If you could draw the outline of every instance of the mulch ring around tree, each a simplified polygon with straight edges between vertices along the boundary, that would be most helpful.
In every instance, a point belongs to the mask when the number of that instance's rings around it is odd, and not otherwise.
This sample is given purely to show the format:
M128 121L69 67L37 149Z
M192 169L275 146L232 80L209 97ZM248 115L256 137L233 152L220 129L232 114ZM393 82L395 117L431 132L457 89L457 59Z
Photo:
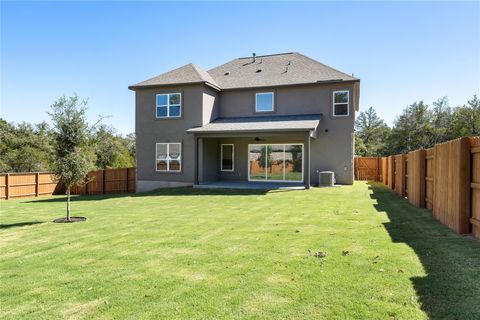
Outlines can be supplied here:
M70 220L66 220L68 219L65 217L61 218L58 218L52 221L55 223L67 223L82 222L87 220L87 218L85 217L70 217Z

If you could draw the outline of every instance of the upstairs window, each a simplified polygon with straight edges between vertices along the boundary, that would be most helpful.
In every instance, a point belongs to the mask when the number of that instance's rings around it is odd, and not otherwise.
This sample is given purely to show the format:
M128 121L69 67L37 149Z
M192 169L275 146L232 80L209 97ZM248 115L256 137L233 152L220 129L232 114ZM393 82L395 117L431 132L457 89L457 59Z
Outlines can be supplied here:
M156 143L156 170L160 172L181 172L181 143Z
M349 93L348 89L343 91L334 91L333 94L333 116L348 116L349 114Z
M264 93L256 93L256 107L255 111L258 112L273 112L274 110L274 96L273 92L266 92Z
M156 118L174 118L181 117L181 93L170 93L168 94L156 94Z

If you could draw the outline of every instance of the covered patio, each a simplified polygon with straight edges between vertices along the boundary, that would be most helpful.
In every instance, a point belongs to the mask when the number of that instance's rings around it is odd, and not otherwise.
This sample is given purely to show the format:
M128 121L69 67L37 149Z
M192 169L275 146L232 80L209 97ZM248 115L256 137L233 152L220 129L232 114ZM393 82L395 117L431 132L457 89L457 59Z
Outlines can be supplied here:
M281 189L308 189L310 185L310 140L317 138L317 129L322 115L316 115L270 116L231 118L220 118L201 127L191 128L187 132L194 135L195 145L195 187L204 188Z

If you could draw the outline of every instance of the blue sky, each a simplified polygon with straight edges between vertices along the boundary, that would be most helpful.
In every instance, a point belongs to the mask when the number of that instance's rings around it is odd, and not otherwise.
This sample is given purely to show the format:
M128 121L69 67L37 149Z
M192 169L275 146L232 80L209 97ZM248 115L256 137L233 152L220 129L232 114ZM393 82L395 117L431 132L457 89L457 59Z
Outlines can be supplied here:
M311 2L299 3L247 2L243 3L199 2L166 3L162 2L1 2L1 53L0 116L8 121L18 122L25 121L36 123L48 119L47 111L54 100L60 96L76 94L89 100L89 118L93 123L98 115L111 115L105 122L114 126L121 133L134 132L134 94L127 86L191 62L207 69L240 56L298 51L333 67L361 78L361 110L373 105L389 125L405 106L417 100L423 100L429 104L437 98L447 95L453 107L464 103L480 90L480 2Z

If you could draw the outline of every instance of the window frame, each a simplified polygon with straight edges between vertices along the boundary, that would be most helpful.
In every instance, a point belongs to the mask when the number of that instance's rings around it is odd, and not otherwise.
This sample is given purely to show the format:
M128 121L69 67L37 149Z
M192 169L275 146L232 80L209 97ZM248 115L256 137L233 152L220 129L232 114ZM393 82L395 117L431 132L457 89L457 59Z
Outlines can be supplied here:
M332 117L349 117L350 115L350 90L336 90L332 92ZM347 114L341 114L339 115L335 113L335 106L338 105L345 105L343 104L347 104ZM346 92L347 94L347 102L335 102L335 94L338 93L343 93Z
M221 144L220 147L220 171L225 172L233 172L234 170L235 156L234 158L235 152L234 148L235 150L234 144ZM223 147L226 146L231 146L232 148L232 169L224 169L223 166Z
M181 173L183 168L182 157L183 150L182 149L182 142L157 142L155 145L155 171L161 173ZM171 159L170 156L170 145L179 145L179 155L178 159ZM159 159L158 156L158 146L161 145L167 145L167 155L166 159ZM166 161L167 165L167 170L159 170L158 167L158 160L162 160ZM172 161L173 160L178 161L179 163L179 170L170 170L170 161Z
M275 112L275 94L273 91L269 91L267 92L256 92L255 95L255 112L258 113L262 113ZM272 106L271 110L258 110L257 105L258 107L258 95L262 95L260 94L270 94L272 97Z
M183 113L182 110L182 93L180 92L172 92L170 93L159 93L155 95L155 113L156 119L172 119L181 118ZM170 106L179 106L180 112L178 116L170 116ZM170 96L173 95L180 95L179 104L170 104ZM165 105L160 105L156 102L158 102L158 96L167 96L167 104ZM158 116L158 108L161 107L166 107L167 109L167 115L165 116Z

